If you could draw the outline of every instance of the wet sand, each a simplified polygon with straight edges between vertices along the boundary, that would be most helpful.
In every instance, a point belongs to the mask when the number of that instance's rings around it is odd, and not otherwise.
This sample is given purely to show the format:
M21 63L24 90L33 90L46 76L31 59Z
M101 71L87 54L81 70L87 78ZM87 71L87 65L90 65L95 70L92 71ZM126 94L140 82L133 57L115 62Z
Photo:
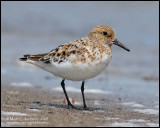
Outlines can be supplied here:
M113 99L109 98L109 96L97 94L88 94L90 93L85 94L87 106L88 106L90 110L83 110L67 109L67 105L64 102L64 95L62 92L58 92L49 90L43 90L40 88L16 87L8 86L4 85L6 86L1 86L2 91L1 92L1 125L4 126L159 126L159 115L153 114L145 114L133 111L130 107L125 106L121 105L121 101L116 101ZM82 101L80 93L69 93L69 96L73 98L73 96L75 105L82 109Z

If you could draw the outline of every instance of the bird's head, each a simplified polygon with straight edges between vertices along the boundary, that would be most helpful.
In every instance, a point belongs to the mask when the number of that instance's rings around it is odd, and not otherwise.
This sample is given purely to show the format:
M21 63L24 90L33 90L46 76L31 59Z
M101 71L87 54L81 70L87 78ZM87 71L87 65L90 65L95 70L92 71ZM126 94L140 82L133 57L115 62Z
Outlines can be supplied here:
M89 36L90 39L100 43L104 43L109 46L111 47L113 43L114 44L117 45L124 49L128 51L131 51L119 41L116 39L116 37L114 29L108 26L104 25L99 25L95 27L94 27L91 32L90 32L88 36Z

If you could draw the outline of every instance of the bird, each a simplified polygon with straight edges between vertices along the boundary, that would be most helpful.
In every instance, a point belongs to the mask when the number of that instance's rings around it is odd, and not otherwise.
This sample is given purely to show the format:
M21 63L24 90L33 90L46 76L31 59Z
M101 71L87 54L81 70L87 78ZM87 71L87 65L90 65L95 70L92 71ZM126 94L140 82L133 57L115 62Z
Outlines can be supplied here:
M81 87L81 91L83 100L83 109L88 109L88 108L85 101L84 90L84 85L86 80L95 77L105 70L105 69L109 63L112 57L112 51L111 47L113 44L118 46L129 52L131 51L116 38L115 30L111 27L106 25L97 25L92 29L88 35L84 37L77 40L67 42L46 53L40 54L25 54L22 58L18 58L22 61L32 64L40 68L53 74L54 75L62 78L61 85L62 88L66 98L68 104L68 108L78 109L70 102L65 87L65 80L78 81L82 81Z

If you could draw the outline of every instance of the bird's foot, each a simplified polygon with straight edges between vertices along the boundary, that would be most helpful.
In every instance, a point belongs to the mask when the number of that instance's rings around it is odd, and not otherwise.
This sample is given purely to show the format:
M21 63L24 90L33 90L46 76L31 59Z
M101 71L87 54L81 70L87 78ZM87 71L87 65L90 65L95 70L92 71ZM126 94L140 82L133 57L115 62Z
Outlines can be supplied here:
M74 109L75 109L79 110L80 109L76 107L70 103L68 103L68 109L71 109L69 108Z
M91 110L86 106L85 107L84 105L83 110Z

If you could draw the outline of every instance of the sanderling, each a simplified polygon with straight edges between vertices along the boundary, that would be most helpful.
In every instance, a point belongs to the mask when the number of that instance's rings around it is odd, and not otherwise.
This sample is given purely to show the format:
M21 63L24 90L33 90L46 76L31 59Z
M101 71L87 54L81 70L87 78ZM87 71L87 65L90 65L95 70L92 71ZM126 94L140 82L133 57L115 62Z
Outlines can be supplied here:
M66 98L67 99L68 107L75 108L77 108L76 107L72 105L68 97L67 93L65 89L65 82L64 84L65 79L75 81L82 81L81 90L83 101L83 105L84 109L88 109L87 108L85 101L84 92L84 84L86 79L89 79L94 77L101 73L107 66L112 56L112 52L111 48L112 44L115 44L128 51L130 51L130 50L116 39L116 37L114 29L108 26L104 25L99 25L92 29L92 30L89 34L89 35L85 37L78 40L68 42L62 45L61 45L47 53L41 54L31 55L27 54L22 58L19 59L22 61L26 61L24 62L30 63L51 73L62 78L63 78L61 84L62 87Z

